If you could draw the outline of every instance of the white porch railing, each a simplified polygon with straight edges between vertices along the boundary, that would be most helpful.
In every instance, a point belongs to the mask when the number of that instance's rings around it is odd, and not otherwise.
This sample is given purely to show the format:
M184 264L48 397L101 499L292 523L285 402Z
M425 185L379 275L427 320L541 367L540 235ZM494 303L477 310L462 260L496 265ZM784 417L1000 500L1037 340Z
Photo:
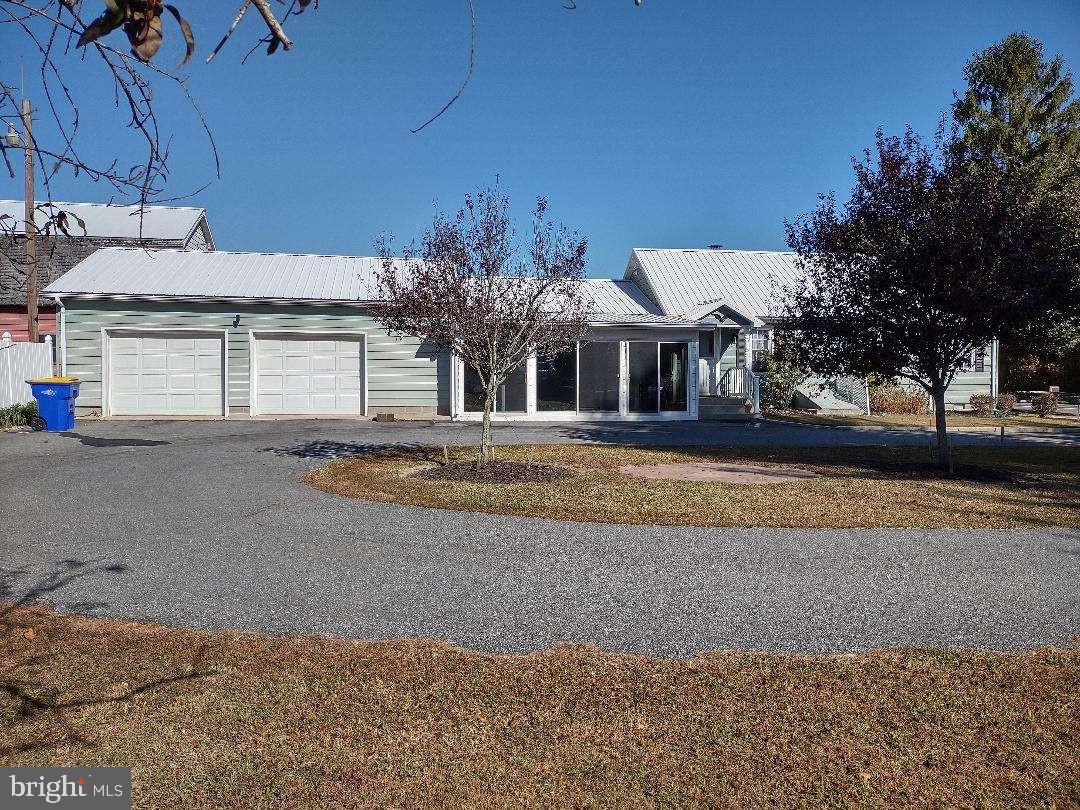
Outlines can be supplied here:
M752 413L760 413L761 380L759 376L750 369L743 367L728 367L707 385L702 384L699 389L701 396L734 397L742 398L752 402Z
M0 408L34 401L30 388L25 381L34 377L50 376L53 372L53 348L51 336L46 336L46 343L14 343L10 334L5 332L0 340Z

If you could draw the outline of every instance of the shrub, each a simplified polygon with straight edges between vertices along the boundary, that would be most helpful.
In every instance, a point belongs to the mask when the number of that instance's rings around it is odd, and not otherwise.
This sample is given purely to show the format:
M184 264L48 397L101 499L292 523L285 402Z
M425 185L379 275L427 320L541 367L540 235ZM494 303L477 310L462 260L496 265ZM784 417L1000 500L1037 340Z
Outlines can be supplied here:
M760 368L761 394L761 407L773 410L784 410L790 407L797 388L807 381L808 375L795 361L794 344L791 336L779 332L773 342L773 349L765 357L764 368Z
M1001 412L1010 413L1015 405L1016 397L1011 394L1000 394L996 397L986 394L973 394L969 400L969 404L974 413L980 416L990 416L995 412Z
M1018 398L1013 394L1007 393L998 394L998 409L1011 413L1014 409Z
M1053 392L1042 392L1035 394L1032 398L1032 410L1040 416L1045 417L1056 413L1060 400L1059 392Z
M920 390L898 386L893 383L878 383L869 388L871 413L901 414L925 414L930 412L928 396Z
M38 413L36 401L31 403L18 404L10 406L6 408L0 409L0 429L7 429L11 427L27 425Z

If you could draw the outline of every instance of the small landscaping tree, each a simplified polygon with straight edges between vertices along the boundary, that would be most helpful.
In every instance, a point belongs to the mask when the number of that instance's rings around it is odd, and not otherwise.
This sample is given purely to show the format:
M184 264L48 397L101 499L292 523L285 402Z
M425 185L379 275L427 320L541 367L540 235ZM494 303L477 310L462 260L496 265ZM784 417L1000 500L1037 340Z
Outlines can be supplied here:
M773 350L767 355L761 377L761 403L764 408L775 410L784 410L790 408L797 389L808 379L808 375L798 363L797 353L791 348L797 343L793 337L780 330L776 335Z
M798 336L799 364L818 374L901 378L925 388L935 408L939 464L947 465L945 390L976 348L1021 329L1069 293L1080 243L1075 229L1066 228L1045 194L1034 194L1028 184L1010 182L1008 174L974 171L942 137L929 149L910 129L902 138L877 135L876 156L867 149L864 161L854 161L856 181L848 203L839 210L833 195L825 196L815 212L786 224L788 245L798 253L803 278L787 292L786 323Z
M586 331L590 302L584 294L583 284L587 239L547 218L547 200L539 197L533 212L531 238L525 246L517 244L508 198L498 189L483 189L466 196L463 207L452 217L437 212L431 228L422 234L419 249L407 248L401 258L394 258L389 237L377 242L383 265L378 277L381 303L376 316L390 331L419 336L460 358L478 374L483 393L483 428L477 463L481 465L491 459L491 415L498 390L511 372L522 366L533 353L552 354L571 348Z

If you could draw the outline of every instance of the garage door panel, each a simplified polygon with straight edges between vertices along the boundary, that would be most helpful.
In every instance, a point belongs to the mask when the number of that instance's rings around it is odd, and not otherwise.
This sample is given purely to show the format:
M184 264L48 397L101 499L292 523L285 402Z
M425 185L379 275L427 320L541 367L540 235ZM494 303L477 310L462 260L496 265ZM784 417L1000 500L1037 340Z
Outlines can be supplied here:
M305 372L309 369L311 360L307 354L299 354L291 353L284 356L284 369L287 371L294 371Z
M109 395L111 412L116 415L221 415L224 411L224 341L220 337L159 334L144 335L109 336Z
M151 393L166 393L169 389L169 375L156 373L144 373L140 375L128 375L127 379L130 385L130 390L136 393L140 391Z
M256 387L254 394L257 412L267 414L361 415L362 411L362 338L344 340L310 336L298 337L256 338L255 354L257 365L255 377Z
M167 357L167 362L166 366L169 371L182 373L195 371L196 359L193 354L171 353Z

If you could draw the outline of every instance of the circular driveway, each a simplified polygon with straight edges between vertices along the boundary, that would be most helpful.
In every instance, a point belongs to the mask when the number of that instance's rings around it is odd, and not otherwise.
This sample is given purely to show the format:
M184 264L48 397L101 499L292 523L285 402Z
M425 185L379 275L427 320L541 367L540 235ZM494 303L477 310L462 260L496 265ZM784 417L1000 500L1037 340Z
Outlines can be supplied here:
M50 589L41 597L73 610L145 619L198 628L326 633L370 639L430 637L493 652L524 652L563 642L591 643L607 649L678 657L718 648L827 652L882 646L982 646L1002 649L1073 643L1080 632L1080 532L1072 529L996 532L864 530L777 531L593 525L431 510L338 499L300 484L302 473L327 459L389 444L470 442L475 428L451 424L288 421L179 422L85 421L71 434L0 434L0 565L17 597L36 583ZM525 426L499 429L500 441L630 440L658 444L901 443L910 431L851 430L697 425L682 427Z

